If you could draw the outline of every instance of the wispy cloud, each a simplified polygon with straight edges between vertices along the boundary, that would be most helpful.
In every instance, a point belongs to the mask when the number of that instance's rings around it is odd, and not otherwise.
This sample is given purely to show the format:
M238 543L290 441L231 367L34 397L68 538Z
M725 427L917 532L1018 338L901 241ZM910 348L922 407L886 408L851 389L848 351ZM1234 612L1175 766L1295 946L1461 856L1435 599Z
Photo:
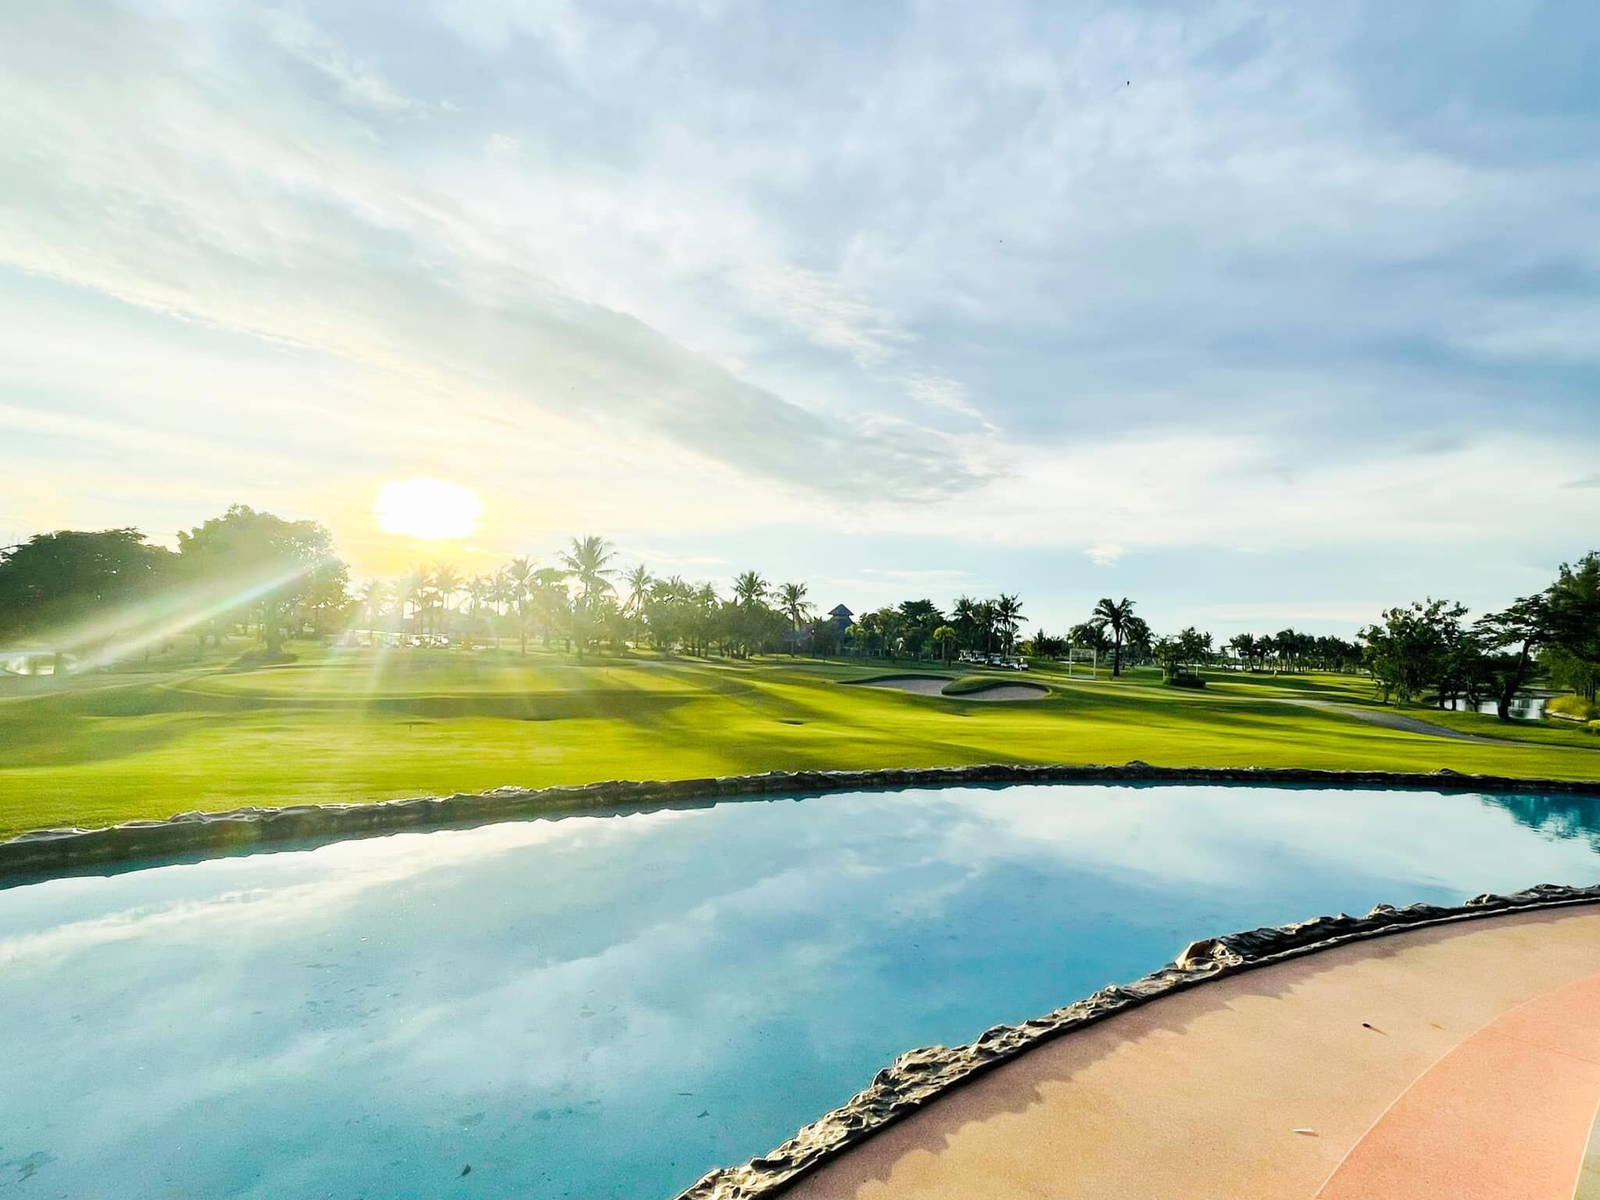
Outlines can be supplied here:
M1600 109L1585 63L1600 49L1600 21L1576 8L1533 17L1495 5L1425 5L1406 21L1373 2L1318 13L1242 0L1185 11L1133 4L1062 10L1022 0L885 9L845 26L823 8L456 1L371 15L337 8L52 3L13 25L0 68L0 313L12 314L1 373L20 519L178 522L203 516L150 482L198 474L191 505L213 503L212 478L250 480L253 500L331 515L343 545L365 545L360 496L388 475L471 476L487 494L483 545L520 545L566 523L660 545L669 532L780 529L795 537L938 538L961 554L1054 547L1078 570L1133 572L1166 550L1473 546L1504 563L1594 526L1596 355L1595 167L1583 135ZM1485 505L1481 493L1509 461L1539 465ZM105 467L135 443L142 455L123 481Z

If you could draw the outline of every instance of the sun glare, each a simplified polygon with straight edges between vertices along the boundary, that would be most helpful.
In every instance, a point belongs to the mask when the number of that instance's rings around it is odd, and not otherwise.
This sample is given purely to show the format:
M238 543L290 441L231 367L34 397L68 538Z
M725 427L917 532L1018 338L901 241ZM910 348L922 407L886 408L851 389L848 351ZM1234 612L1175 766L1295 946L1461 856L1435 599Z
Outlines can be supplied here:
M479 497L469 489L440 480L421 478L385 483L379 490L374 505L379 525L384 531L429 540L462 537L476 529L482 506Z

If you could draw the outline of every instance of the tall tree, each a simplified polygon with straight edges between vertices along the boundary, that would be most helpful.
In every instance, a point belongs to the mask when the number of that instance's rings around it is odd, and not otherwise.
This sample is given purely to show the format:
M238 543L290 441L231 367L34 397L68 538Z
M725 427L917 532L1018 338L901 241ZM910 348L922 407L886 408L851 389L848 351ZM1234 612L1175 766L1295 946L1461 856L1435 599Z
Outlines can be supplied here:
M1452 602L1431 599L1387 610L1382 615L1382 622L1363 629L1361 637L1366 646L1366 662L1387 700L1391 695L1402 705L1422 694L1427 687L1438 682L1447 664L1447 657L1461 637L1461 617L1467 612L1464 606Z
M1090 619L1111 633L1113 664L1112 677L1120 677L1122 649L1128 633L1130 620L1134 618L1134 602L1125 597L1118 601L1107 597L1097 601Z
M528 626L527 616L530 582L534 569L533 561L523 555L512 559L502 570L505 594L516 612L520 654L526 655Z
M562 563L580 585L580 601L585 605L590 605L597 596L612 590L610 577L617 572L609 565L615 556L610 544L602 537L590 535L581 539L572 538L569 549L561 554Z
M345 565L333 554L331 537L326 529L311 520L291 521L236 503L221 515L178 535L180 562L185 571L218 587L237 601L231 607L244 618L256 617L262 641L269 655L281 654L286 618L303 599L317 592L344 592L347 576Z
M462 588L463 579L458 569L450 564L439 564L432 570L430 578L430 588L439 611L439 616L435 624L435 633L447 633L448 619L453 610L452 599Z
M627 591L623 609L626 614L637 617L642 616L654 582L646 566L641 563L630 569L624 576L624 581Z
M749 605L766 599L770 594L770 584L758 572L751 570L739 574L733 582L734 603L741 605Z
M1005 654L1009 655L1012 651L1020 623L1029 620L1023 613L1020 598L1016 595L1001 594L993 605L996 627L1000 634Z
M1544 594L1548 640L1554 673L1593 704L1600 686L1600 550L1586 555L1575 564L1561 564L1556 580Z
M56 670L63 670L66 652L81 653L87 639L103 644L140 620L137 612L129 610L148 602L171 577L175 556L164 548L148 544L144 535L132 527L94 532L68 531L40 534L0 552L0 639L28 634L52 642L57 650Z
M791 627L789 641L791 655L797 655L801 631L813 608L806 598L808 590L807 584L800 582L785 582L778 590L779 609L788 620Z

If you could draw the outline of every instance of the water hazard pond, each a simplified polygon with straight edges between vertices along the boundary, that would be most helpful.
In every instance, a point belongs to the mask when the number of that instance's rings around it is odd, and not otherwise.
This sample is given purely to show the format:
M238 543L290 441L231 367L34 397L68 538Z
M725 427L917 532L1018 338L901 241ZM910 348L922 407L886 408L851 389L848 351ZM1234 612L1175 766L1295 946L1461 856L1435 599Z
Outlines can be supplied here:
M1020 1020L1163 964L1190 938L1384 902L1456 902L1473 892L1600 878L1596 804L1584 799L1250 787L1057 785L862 793L406 834L0 890L0 1197L209 1198L668 1197L710 1168L764 1151L853 1093L901 1049L968 1040L992 1023Z

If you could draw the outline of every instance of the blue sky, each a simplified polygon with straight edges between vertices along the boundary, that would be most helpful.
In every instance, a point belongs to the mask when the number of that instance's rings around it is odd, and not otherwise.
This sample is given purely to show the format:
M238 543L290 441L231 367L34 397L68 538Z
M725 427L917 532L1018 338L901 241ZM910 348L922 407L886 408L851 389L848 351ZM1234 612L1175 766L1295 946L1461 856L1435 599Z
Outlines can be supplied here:
M280 6L150 0L32 7L0 47L0 532L136 523L163 540L236 500L328 523L359 572L394 571L421 555L479 570L512 553L549 554L567 533L601 532L660 571L723 579L746 567L809 581L823 606L1016 590L1047 628L1079 619L1098 595L1134 596L1157 628L1353 630L1383 605L1444 593L1480 608L1541 587L1557 563L1595 547L1600 529L1600 12L1581 3L752 4L721 0L572 4L551 0ZM421 547L376 528L371 500L382 482L424 475L480 491L484 524L465 542Z

